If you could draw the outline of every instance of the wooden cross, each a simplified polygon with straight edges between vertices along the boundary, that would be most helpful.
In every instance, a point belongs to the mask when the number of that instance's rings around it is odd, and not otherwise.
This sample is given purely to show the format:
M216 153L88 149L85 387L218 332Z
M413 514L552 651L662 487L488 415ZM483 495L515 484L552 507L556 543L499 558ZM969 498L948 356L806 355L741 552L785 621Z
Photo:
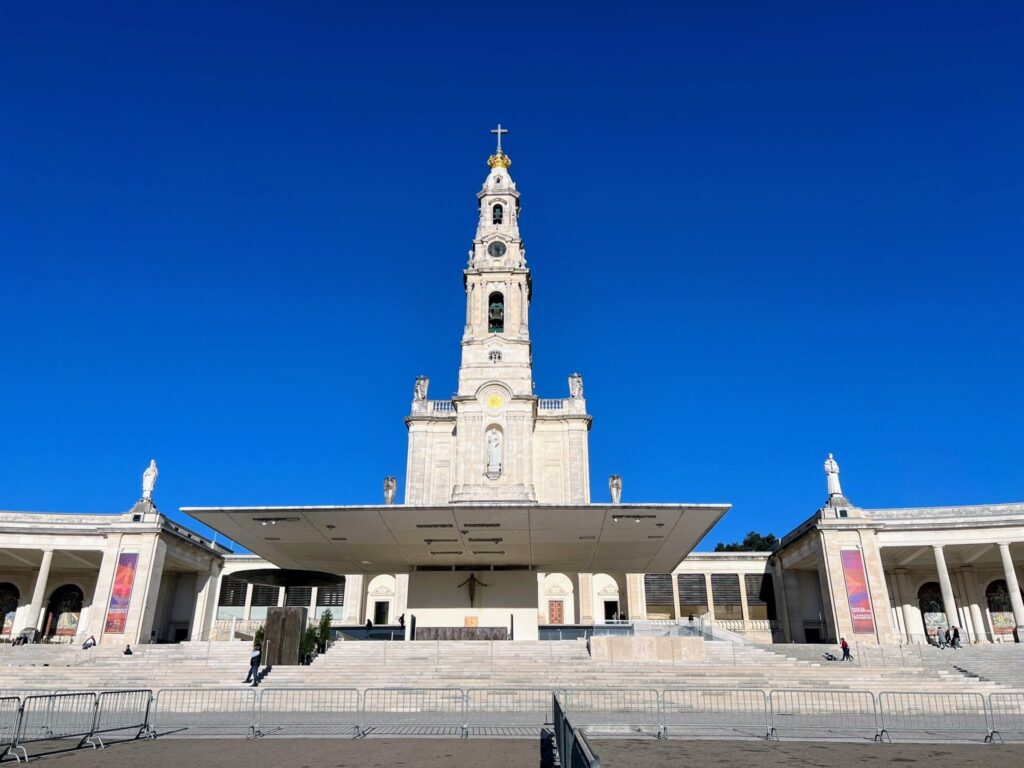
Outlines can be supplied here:
M496 129L491 129L491 133L497 135L497 154L502 154L501 139L502 134L506 134L509 132L508 129L503 129L500 123L499 123Z

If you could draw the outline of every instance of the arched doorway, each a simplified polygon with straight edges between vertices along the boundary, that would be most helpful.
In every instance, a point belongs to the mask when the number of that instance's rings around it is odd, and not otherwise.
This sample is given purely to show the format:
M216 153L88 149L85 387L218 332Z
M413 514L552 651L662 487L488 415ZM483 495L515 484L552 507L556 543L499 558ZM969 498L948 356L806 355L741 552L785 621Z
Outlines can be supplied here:
M618 581L612 576L605 573L596 573L592 578L595 597L594 603L595 623L606 623L625 618L625 613L620 600L620 591Z
M929 639L934 638L938 632L947 629L947 620L940 586L938 582L927 582L918 589L918 603L921 613L926 633Z
M77 632L78 624L84 601L84 596L82 591L78 586L68 584L60 587L53 592L48 603L46 618L43 627L43 633L45 637L73 637Z
M0 583L0 636L10 636L14 631L13 627L15 616L20 600L20 592L16 585L9 582Z
M368 583L367 590L366 618L372 621L375 626L383 626L391 624L396 618L393 611L396 595L396 580L394 576L389 574L381 574L376 576Z
M1012 610L1012 605L1007 585L1005 579L997 579L988 584L985 593L993 634L997 636L1012 636L1015 628L1015 622Z
M574 590L572 581L567 575L560 573L550 573L545 576L543 584L543 618L548 625L562 625L575 623L575 611Z

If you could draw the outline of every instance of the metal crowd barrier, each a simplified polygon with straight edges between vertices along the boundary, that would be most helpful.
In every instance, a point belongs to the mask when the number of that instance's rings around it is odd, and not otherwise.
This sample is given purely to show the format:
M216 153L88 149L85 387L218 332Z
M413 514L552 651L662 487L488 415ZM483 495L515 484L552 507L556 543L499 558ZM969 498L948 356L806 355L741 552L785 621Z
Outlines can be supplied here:
M628 728L635 731L643 732L650 728L659 739L663 733L659 691L651 689L565 689L564 694L564 710L571 714L576 728Z
M17 697L2 697L0 701L0 751L0 758L9 753L16 740L21 710L21 700Z
M988 706L980 693L942 693L882 692L878 698L881 729L879 738L891 738L893 733L923 733L932 738L957 734L965 736L984 734L985 743L993 741L994 731L990 724Z
M731 737L743 736L748 737L769 738L771 730L767 700L764 691L757 689L670 689L662 691L662 731L664 736L676 735Z
M556 692L552 694L553 724L560 765L564 768L600 768L600 760L590 747L583 733L575 728L570 722Z
M256 707L255 735L260 736L272 735L283 736L299 734L327 736L345 734L357 735L360 731L360 695L358 689L323 689L272 688L261 690Z
M19 761L28 757L24 744L32 742L79 738L78 747L88 744L94 748L96 744L91 741L96 714L97 696L92 692L26 696L21 702L18 723L13 741L5 753L14 754Z
M519 728L539 731L552 721L552 689L524 689L466 689L466 727L474 733L483 729L504 728Z
M771 724L770 737L778 741L780 731L804 737L831 738L869 737L875 741L880 740L882 732L874 695L866 691L811 689L772 689L769 696Z
M136 739L148 733L150 708L153 700L152 690L147 689L132 689L100 692L97 697L96 715L90 739L95 739L101 747L105 746L99 734L123 731L133 731Z
M929 738L1024 740L1024 693L992 693L986 698L976 693L883 692L876 697L867 691L808 689L776 689L767 694L759 689L487 689L423 688L353 689L162 689L154 699L149 689L0 697L0 755L28 759L25 743L78 738L78 746L104 747L101 734L130 731L135 737L173 734L235 736L388 734L419 735L446 733L494 735L496 728L541 730L548 724L561 722L575 734L624 729L659 736L789 738L868 738L891 741L905 735ZM593 755L583 754L578 765L589 766ZM563 732L569 755L575 742Z
M990 724L994 736L998 736L1002 740L1020 741L1024 739L1024 693L993 693L988 695L988 708L990 716Z
M363 696L363 733L383 729L399 729L404 735L414 735L427 729L457 730L462 736L468 733L465 710L466 696L461 688L385 688L380 689L365 689Z
M149 726L149 733L152 737L176 733L186 733L190 736L203 735L227 736L234 735L254 736L257 698L255 688L238 689L163 689L158 692L153 708Z

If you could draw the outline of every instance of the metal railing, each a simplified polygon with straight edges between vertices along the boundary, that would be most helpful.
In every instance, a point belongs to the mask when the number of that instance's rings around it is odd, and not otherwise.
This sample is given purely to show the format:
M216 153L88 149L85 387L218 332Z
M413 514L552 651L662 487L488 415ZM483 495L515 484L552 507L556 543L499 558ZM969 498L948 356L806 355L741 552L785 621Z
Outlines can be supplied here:
M355 689L245 688L161 689L154 698L150 689L53 693L0 697L0 756L27 759L26 743L76 739L78 746L104 747L101 735L122 732L134 739L144 735L292 736L439 735L495 735L498 729L526 729L539 734L553 722L565 765L598 766L583 736L643 734L657 738L800 738L892 741L897 739L1024 741L1024 693L924 692L883 692L813 689L607 689L371 688L361 692Z
M925 733L931 739L958 735L964 737L984 734L984 742L991 742L998 736L991 724L988 705L981 693L881 692L877 701L881 725L880 736L891 739L893 733Z
M708 736L769 738L771 731L770 715L766 695L761 689L670 689L662 691L662 734L666 737L676 734L692 737Z
M186 732L190 735L208 735L229 736L234 735L255 736L257 709L257 691L252 688L210 689L172 689L159 690L153 707L148 730L151 736Z
M465 712L466 696L463 690L458 688L386 688L382 689L366 689L363 694L362 723L363 732L385 730L412 733L422 729L439 729L447 732L456 731L462 735L467 735L468 731Z
M564 768L600 768L600 759L593 751L582 732L578 730L571 724L556 692L552 694L553 727L560 765Z
M806 737L823 738L834 738L869 737L875 741L881 740L883 730L874 695L868 691L834 690L776 689L771 691L768 698L770 710L770 737L778 741L780 732Z
M258 736L287 736L296 734L325 736L346 734L355 735L360 732L360 695L357 689L337 688L333 689L273 688L260 691L253 732Z

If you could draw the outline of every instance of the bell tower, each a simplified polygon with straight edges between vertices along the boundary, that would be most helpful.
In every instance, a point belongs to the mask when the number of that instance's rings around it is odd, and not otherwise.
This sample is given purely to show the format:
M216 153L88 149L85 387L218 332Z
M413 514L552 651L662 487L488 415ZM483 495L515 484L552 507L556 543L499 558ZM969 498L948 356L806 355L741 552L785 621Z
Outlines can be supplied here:
M540 399L534 394L529 317L532 282L519 229L520 195L509 172L512 162L501 146L502 135L508 132L500 126L490 132L497 135L497 151L488 158L489 172L477 196L478 222L463 276L466 307L457 390L450 400L431 400L427 398L428 378L417 378L411 412L405 420L409 430L405 503L416 505L441 504L586 504L590 501L587 435L591 422L583 395L582 377L573 373L569 378L569 397Z
M478 193L478 223L464 278L466 297L466 322L463 336L458 396L471 396L486 382L500 378L516 396L533 396L532 361L528 324L532 283L519 230L520 195L509 173L511 159L501 149L501 134L508 132L500 126L491 132L498 135L498 151L488 159L490 171Z

